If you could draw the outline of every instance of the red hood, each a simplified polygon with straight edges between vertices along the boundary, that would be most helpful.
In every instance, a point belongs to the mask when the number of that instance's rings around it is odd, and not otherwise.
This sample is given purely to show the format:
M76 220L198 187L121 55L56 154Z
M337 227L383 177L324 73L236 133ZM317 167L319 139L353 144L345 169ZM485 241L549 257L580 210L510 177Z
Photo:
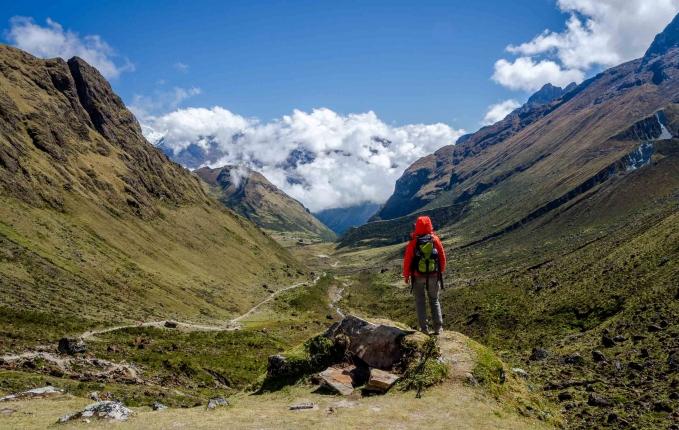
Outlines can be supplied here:
M433 234L433 228L431 220L428 216L421 216L416 219L414 234L417 236L429 234Z

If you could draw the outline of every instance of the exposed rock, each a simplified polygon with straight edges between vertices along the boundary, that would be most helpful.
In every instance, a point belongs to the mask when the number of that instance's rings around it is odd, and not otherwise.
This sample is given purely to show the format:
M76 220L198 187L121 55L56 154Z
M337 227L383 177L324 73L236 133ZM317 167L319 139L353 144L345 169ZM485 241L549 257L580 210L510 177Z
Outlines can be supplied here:
M32 389L17 393L8 395L0 398L0 402L5 401L26 399L41 398L49 397L63 393L63 390L56 388L52 386L43 387Z
M128 408L118 401L103 401L101 402L93 403L81 411L75 413L62 416L59 420L60 423L71 421L82 418L83 419L93 418L98 419L106 419L118 421L125 421L132 415L132 411Z
M636 362L630 362L628 365L630 369L637 371L643 371L645 367L644 365Z
M280 354L276 354L268 357L267 375L270 377L277 377L286 375L288 370L287 361L286 357Z
M159 402L154 402L151 406L152 410L157 411L161 411L167 409L167 406Z
M166 321L165 320L164 327L169 328L177 328L178 324L178 323L174 321L168 321L170 320Z
M663 412L672 413L673 411L672 407L666 402L662 401L658 401L654 403L653 407L653 411L658 412Z
M403 337L412 332L404 330L394 326L379 324L374 324L349 314L338 324L331 326L325 336L333 338L341 334L346 336L349 340L349 352L370 367L386 370L392 368L402 360L404 352L400 342Z
M594 393L590 393L589 397L588 398L588 405L592 406L601 407L608 407L612 406L612 402L606 398L598 394Z
M370 369L370 376L366 388L369 391L387 392L398 380L400 376L378 369Z
M594 350L593 352L592 350L592 357L595 362L605 362L606 360L604 353L598 350Z
M477 386L478 384L478 382L474 375L472 373L469 373L465 374L465 382L469 385L473 386Z
M528 374L524 369L518 368L512 368L511 371L515 375L525 379L528 379L529 375Z
M601 343L604 347L609 348L614 347L616 344L615 340L609 336L604 334L602 337Z
M94 401L98 402L101 401L100 396L99 398L99 393L96 391L94 391L89 393L89 398Z
M568 401L573 399L573 396L571 392L566 391L558 393L558 397L559 401Z
M350 395L353 391L353 381L351 375L351 371L355 368L353 366L345 368L330 367L317 375L321 381L321 385L343 395Z
M617 335L612 339L617 343L621 343L626 341L628 339L625 336L621 335Z
M6 408L0 408L0 415L7 416L9 416L13 414L18 411L16 409L10 408L4 407Z
M63 338L59 340L58 347L58 351L63 354L76 355L74 354L85 353L87 350L85 343L81 339L67 338Z
M304 403L295 404L290 406L288 410L302 410L317 409L317 405L315 403L311 402L302 402Z
M228 406L229 404L228 400L222 397L214 397L216 398L212 398L208 401L207 408L211 410L220 407Z
M661 331L664 329L660 326L655 324L652 324L647 327L648 332L654 333L657 332Z
M545 349L535 347L537 348L533 348L532 352L529 358L532 361L540 361L546 359L550 354L548 353L550 352Z
M563 359L565 363L575 365L583 365L585 362L584 358L578 353L574 353L566 356Z

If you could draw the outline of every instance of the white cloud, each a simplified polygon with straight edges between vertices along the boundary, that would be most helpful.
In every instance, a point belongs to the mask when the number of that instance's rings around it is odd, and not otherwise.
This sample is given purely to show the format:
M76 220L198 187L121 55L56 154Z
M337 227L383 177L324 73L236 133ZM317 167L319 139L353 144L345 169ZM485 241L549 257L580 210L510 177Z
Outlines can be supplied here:
M181 104L185 100L201 93L201 89L197 87L186 88L178 87L174 87L170 90L156 90L152 96L135 94L129 109L142 121L146 120L159 112L165 112L171 110L177 109Z
M178 62L173 65L173 68L181 73L187 73L189 69L189 65L186 64L181 62Z
M490 106L483 119L482 124L485 125L490 125L495 123L503 119L511 112L517 108L521 105L517 100L509 99Z
M367 201L384 202L392 192L395 181L413 161L455 141L465 131L453 129L445 124L415 124L396 127L382 122L374 112L344 115L324 108L306 112L297 110L270 123L240 116L220 107L180 109L162 116L151 118L144 125L146 137L156 144L161 137L164 149L171 150L179 161L188 153L194 154L198 148L204 151L205 164L214 167L230 164L242 164L261 172L273 183L314 211L334 207L342 207Z
M97 35L91 35L81 36L71 30L66 30L58 23L48 18L45 27L35 23L32 18L24 17L13 17L10 21L10 28L7 32L7 39L17 47L39 57L46 58L62 57L68 59L74 56L80 57L96 68L107 78L115 78L123 72L135 70L133 64L126 59L121 66L114 61L116 55L113 49Z
M549 60L544 60L536 62L530 57L521 57L512 62L502 59L496 61L492 78L496 82L510 89L515 90L534 91L540 88L547 83L562 87L574 81L579 82L583 80L584 76L584 72L577 69L562 69L556 62Z
M557 0L558 8L569 15L566 24L566 28L560 32L546 30L529 41L518 45L509 45L506 51L520 56L512 62L504 59L496 61L493 79L502 85L515 90L534 90L549 82L555 85L567 84L571 80L579 82L595 67L610 67L642 56L656 34L660 32L679 11L679 0Z

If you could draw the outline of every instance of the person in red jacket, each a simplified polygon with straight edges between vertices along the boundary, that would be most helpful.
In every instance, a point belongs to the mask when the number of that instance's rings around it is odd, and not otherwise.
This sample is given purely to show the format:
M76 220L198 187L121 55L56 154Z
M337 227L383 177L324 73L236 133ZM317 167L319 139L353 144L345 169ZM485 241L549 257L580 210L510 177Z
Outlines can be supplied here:
M403 274L406 284L412 283L412 290L415 296L419 326L422 332L428 333L428 328L426 316L425 293L428 297L436 336L441 333L443 324L439 298L440 291L442 287L442 275L446 267L446 258L445 251L439 238L434 232L431 220L428 216L421 216L417 218L411 238L406 247L403 265Z

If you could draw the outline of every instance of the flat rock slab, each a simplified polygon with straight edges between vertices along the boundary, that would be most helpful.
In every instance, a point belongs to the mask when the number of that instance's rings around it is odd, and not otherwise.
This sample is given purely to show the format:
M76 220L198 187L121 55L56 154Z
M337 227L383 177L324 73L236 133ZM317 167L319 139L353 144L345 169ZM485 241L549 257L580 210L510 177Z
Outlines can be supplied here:
M114 420L115 421L125 421L132 415L132 411L120 402L116 401L103 401L88 405L84 410L63 416L59 420L60 424L78 419L86 419L90 418Z
M367 384L366 389L370 391L386 392L398 381L399 377L398 375L378 369L370 369L370 376Z
M42 387L33 389L18 393L8 395L0 398L0 402L6 401L27 399L38 398L44 398L63 393L63 390L51 386Z
M352 365L351 367L343 368L330 367L318 374L322 385L345 396L352 394L353 390L353 382L351 373L354 369Z
M289 406L289 410L306 410L317 409L317 405L315 403L311 402L302 402L304 403L300 403Z
M340 322L329 329L325 336L333 338L339 335L345 335L349 340L349 351L370 367L386 370L392 368L403 359L403 349L401 343L403 337L412 332L390 325L372 323L349 314Z

